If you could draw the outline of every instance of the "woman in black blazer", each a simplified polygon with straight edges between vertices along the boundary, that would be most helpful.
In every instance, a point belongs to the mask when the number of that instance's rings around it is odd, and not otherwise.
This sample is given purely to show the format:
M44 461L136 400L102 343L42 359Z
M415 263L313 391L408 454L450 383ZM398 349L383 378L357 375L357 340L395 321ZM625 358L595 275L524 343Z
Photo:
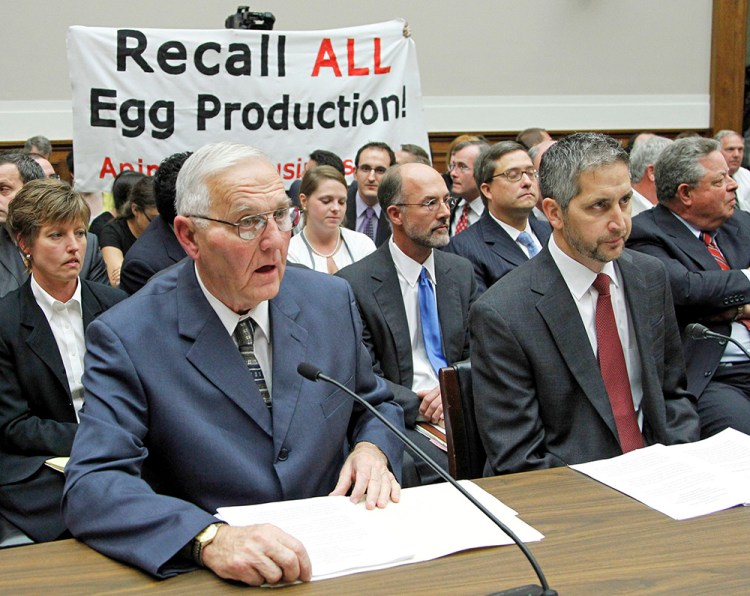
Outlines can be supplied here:
M59 510L64 479L63 475L45 466L43 462L52 457L69 455L77 425L77 412L82 403L83 334L88 323L112 305L126 297L124 293L111 287L78 279L86 250L86 227L91 212L82 197L63 182L49 179L28 182L9 205L7 227L16 241L31 275L23 285L0 300L0 513L35 541L47 541L63 537L66 532Z

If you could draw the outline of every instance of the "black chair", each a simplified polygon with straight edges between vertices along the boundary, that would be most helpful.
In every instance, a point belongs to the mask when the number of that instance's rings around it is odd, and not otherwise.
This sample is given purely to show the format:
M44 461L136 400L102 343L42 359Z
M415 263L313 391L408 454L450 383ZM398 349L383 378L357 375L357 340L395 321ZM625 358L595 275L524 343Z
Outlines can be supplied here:
M471 364L468 360L440 369L439 377L446 429L448 452L449 473L457 480L482 477L486 458L486 454L478 432L475 418L471 374Z
M0 549L31 544L33 543L33 540L25 534L17 527L0 514Z

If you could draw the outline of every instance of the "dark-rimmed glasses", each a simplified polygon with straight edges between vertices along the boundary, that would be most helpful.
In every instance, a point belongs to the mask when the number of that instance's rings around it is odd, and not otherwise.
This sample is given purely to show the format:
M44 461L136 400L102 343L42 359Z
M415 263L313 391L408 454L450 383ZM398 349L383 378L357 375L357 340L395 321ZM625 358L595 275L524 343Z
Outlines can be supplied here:
M521 180L525 173L532 181L538 178L538 171L532 168L524 169L518 169L514 168L494 175L489 179L491 180L498 177L504 177L510 182L517 182Z

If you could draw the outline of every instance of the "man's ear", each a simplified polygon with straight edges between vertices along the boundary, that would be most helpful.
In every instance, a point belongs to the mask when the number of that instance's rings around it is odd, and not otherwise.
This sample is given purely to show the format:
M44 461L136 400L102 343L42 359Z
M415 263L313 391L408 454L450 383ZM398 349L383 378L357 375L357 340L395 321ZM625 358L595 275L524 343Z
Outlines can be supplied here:
M648 164L646 168L646 170L645 174L650 182L655 182L654 165L655 164Z
M403 225L402 218L402 211L399 206L393 205L389 205L387 209L386 208L386 213L392 225L396 225L400 226Z
M683 183L678 186L676 195L676 199L686 207L692 206L692 187L686 183Z
M556 200L547 196L542 202L542 209L550 224L554 229L559 230L563 228L562 210Z
M195 236L195 223L191 218L179 215L177 215L174 220L173 227L175 235L185 251L195 261L199 253L199 246Z

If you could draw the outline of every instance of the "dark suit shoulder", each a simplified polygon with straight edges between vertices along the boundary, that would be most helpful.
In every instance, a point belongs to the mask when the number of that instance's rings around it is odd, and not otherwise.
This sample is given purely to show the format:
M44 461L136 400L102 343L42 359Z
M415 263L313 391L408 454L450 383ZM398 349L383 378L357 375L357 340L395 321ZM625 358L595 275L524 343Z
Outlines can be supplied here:
M461 255L438 250L434 250L433 253L436 265L447 267L455 268L459 270L466 270L467 275L473 275L473 265L468 259Z
M452 237L448 245L444 248L443 252L451 253L465 257L475 252L475 247L484 242L478 222L469 227L464 231Z
M90 290L101 304L107 308L123 300L128 297L128 294L121 290L102 283L93 282L88 280L81 280L82 284Z

